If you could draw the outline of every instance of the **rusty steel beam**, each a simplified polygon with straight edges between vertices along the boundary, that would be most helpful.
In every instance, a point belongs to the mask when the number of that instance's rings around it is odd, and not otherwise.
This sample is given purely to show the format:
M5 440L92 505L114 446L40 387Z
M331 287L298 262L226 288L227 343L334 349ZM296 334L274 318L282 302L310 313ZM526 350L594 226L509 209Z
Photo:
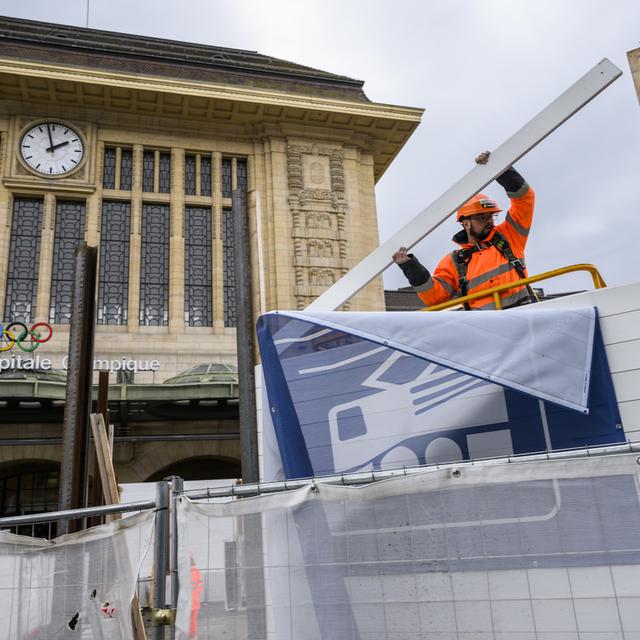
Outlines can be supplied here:
M239 422L241 446L241 457L242 477L245 482L250 483L259 481L255 380L254 344L255 328L252 299L250 248L250 238L248 224L247 199L246 192L236 189L232 193L233 234L235 265L236 323L237 344L239 407Z
M60 473L59 510L79 509L86 506L88 478L89 430L89 416L91 408L92 374L95 325L96 274L97 264L97 248L83 243L77 246L74 262L73 283L68 354L68 366L62 441L62 457ZM79 529L79 523L61 521L58 534L68 533Z

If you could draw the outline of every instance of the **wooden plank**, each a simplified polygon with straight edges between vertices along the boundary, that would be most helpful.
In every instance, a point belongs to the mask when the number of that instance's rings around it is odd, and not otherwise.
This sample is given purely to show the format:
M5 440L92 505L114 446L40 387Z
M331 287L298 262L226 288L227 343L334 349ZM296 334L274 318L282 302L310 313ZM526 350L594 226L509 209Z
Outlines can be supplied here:
M102 414L91 414L90 418L92 433L94 440L98 462L98 466L103 487L104 496L107 504L117 504L120 502L115 473L113 466L111 452L109 446L104 420Z
M111 422L108 426L108 442L110 454L111 458L113 459L114 436L114 426Z
M469 198L480 191L567 120L619 77L623 72L605 58L594 67L493 152L487 165L477 165L460 180L388 240L372 252L307 307L307 310L331 311L336 309L384 271L392 262L392 255L400 246L413 247L454 212Z
M106 504L120 504L120 499L113 462L103 415L99 413L90 415L90 422L95 445L97 460ZM131 606L134 640L146 640L146 634L137 593L134 594ZM119 555L116 549L116 561Z

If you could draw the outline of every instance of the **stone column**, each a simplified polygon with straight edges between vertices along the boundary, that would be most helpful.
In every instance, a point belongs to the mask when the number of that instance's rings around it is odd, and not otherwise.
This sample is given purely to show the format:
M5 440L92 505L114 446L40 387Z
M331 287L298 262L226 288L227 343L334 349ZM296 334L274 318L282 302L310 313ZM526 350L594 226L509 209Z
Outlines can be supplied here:
M221 186L222 164L222 154L215 151L212 155L213 178L212 189L213 200L212 223L214 231L213 251L212 282L213 325L215 333L222 333L224 329L224 294L223 287L224 283L223 264L222 219L222 191Z
M138 144L133 145L132 156L133 164L132 185L130 243L129 264L128 323L128 332L137 333L139 324L140 284L141 238L141 213L142 191L142 171L143 145Z
M272 266L270 270L272 277L267 279L267 299L271 301L272 308L295 309L295 290L296 282L293 267L292 242L291 236L292 232L291 216L289 205L289 192L287 172L287 143L285 139L271 137L269 141L268 150L265 160L268 166L267 178L272 186L272 211L270 217L270 238L269 247L264 249Z
M0 184L0 228L4 228L4 233L0 234L0 273L4 274L0 278L0 318L3 318L6 292L6 280L8 272L8 258L10 242L11 226L12 215L11 214L12 200L10 192ZM6 129L0 132L0 158L5 168L9 160L6 157L8 147L9 133ZM6 127L7 123L3 121L1 126ZM6 167L3 172L6 173Z
M85 240L89 246L97 246L100 240L101 227L101 216L100 205L102 197L103 181L102 182L104 155L104 142L98 141L96 151L96 188L93 194L88 197L86 207L85 236ZM98 254L98 261L100 261L100 254Z
M35 316L31 319L34 321L49 320L49 311L52 267L55 223L55 195L50 192L45 194L44 198L39 260Z
M169 333L184 333L184 297L185 293L184 286L185 273L184 266L185 251L184 246L184 163L185 155L183 149L174 148L171 152L171 188L170 211L170 256L169 260L170 268L169 293Z

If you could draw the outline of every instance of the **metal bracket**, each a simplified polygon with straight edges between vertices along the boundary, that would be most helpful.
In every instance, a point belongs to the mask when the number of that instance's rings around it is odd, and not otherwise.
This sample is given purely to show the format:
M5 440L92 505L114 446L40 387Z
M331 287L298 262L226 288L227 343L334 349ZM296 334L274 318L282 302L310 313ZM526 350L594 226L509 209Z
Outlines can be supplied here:
M621 70L605 58L493 152L487 165L477 165L460 180L388 240L372 252L306 308L310 311L333 311L349 299L392 264L392 255L400 246L413 247L454 212L469 198L486 186L606 88L622 74Z
M153 627L164 626L171 626L175 625L176 613L176 609L164 608L153 608L151 614L151 623Z

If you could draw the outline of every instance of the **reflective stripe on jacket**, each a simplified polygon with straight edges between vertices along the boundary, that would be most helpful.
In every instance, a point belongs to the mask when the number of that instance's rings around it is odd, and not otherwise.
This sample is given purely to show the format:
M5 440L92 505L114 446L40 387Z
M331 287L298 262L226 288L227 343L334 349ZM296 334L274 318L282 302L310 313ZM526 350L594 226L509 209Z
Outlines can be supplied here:
M473 253L467 266L467 293L470 294L502 284L519 280L519 274L498 249L489 243L497 231L506 238L515 257L520 259L524 266L524 252L533 217L535 198L533 189L525 182L516 194L510 193L511 205L504 222L496 226ZM415 288L422 301L428 306L436 305L460 295L459 276L455 262L457 250L443 258L427 281ZM501 303L503 307L514 305L528 297L526 287L521 285L501 292ZM494 296L487 296L468 303L472 309L495 309ZM475 246L466 242L466 234L464 230L452 238L464 249Z

